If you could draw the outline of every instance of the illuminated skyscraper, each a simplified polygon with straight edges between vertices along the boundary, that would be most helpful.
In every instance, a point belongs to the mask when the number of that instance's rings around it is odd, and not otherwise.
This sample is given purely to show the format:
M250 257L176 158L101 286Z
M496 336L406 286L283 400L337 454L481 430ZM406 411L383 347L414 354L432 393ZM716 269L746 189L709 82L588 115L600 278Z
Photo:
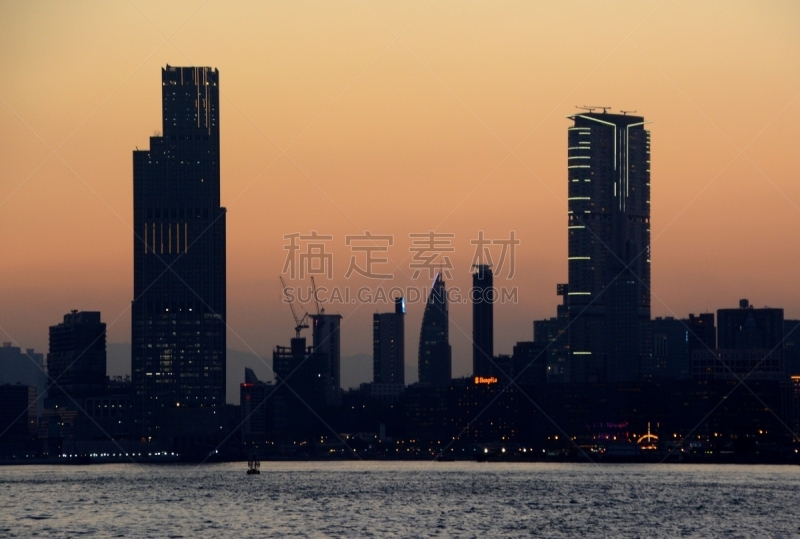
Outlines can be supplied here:
M134 298L132 306L132 378L134 390L135 427L141 435L158 435L165 409L180 407L209 407L225 405L226 329L226 264L225 209L220 206L219 74L217 70L205 67L166 67L162 72L163 134L150 137L150 150L138 150L133 153L134 197Z
M441 273L436 276L428 298L423 316L420 336L418 362L418 368L419 384L429 386L447 386L451 379L451 347L449 343L448 312L448 305L445 286Z
M568 308L570 320L570 380L574 382L601 381L629 381L640 379L642 363L647 364L651 353L650 314L650 136L642 117L621 114L589 112L570 116L574 124L568 131Z

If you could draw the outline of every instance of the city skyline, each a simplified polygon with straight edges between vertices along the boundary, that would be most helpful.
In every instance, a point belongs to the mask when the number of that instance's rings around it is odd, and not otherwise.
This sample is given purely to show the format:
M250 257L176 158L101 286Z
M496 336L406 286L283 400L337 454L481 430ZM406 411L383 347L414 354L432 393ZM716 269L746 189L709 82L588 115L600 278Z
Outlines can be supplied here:
M0 469L7 508L0 530L16 535L284 537L288 535L637 537L780 536L797 533L795 501L800 500L800 257L800 180L795 163L800 134L800 4L789 0L512 2L446 0L241 2L135 0L75 3L0 3L0 306Z
M284 257L282 234L317 230L337 238L335 283L341 284L349 253L343 246L345 235L370 230L397 238L390 256L398 263L408 252L408 234L432 229L456 233L452 286L469 287L470 240L482 229L495 238L514 230L521 239L514 282L521 285L520 304L497 308L496 352L509 354L515 342L530 339L530 320L552 316L559 299L552 294L552 284L567 281L567 242L562 228L566 204L564 130L574 105L599 104L638 109L654 120L653 242L654 258L652 316L680 316L730 306L743 296L758 304L784 307L787 318L798 318L800 300L782 285L791 278L797 255L783 247L800 195L791 181L796 76L763 59L778 57L789 63L799 53L794 43L783 40L796 13L786 6L783 19L739 4L729 12L726 27L713 24L706 8L694 8L696 21L681 20L680 30L698 54L689 54L689 45L678 46L682 68L666 63L658 48L681 10L649 3L631 11L602 7L593 16L613 18L621 32L607 35L591 29L591 17L575 8L550 8L558 23L550 31L537 26L534 7L515 13L530 25L533 44L513 47L524 34L498 35L513 12L498 8L478 31L496 37L489 49L510 63L495 67L468 44L464 31L441 22L450 5L412 5L402 13L360 9L351 30L387 21L396 35L412 25L401 43L389 32L372 36L373 55L350 56L337 75L313 62L288 61L308 67L293 76L274 61L275 77L255 75L260 62L225 50L210 51L197 39L180 32L126 81L120 70L108 70L111 52L91 50L92 31L82 43L66 28L52 34L64 37L64 51L82 50L94 60L92 73L80 67L82 94L68 88L60 98L38 80L61 69L34 47L8 65L14 82L3 95L7 171L0 194L3 241L12 254L2 271L1 297L9 309L0 324L22 348L45 349L46 327L71 309L102 311L109 326L109 343L130 342L131 255L122 249L130 235L130 147L147 148L146 134L159 129L158 91L152 85L153 70L167 64L213 64L226 74L222 152L222 205L233 205L229 230L229 323L241 338L228 334L229 347L268 356L292 329L276 280ZM378 307L343 310L343 357L370 353L369 318ZM470 306L452 305L453 375L470 373ZM435 20L468 52L448 71L448 55L435 54L430 41ZM143 5L144 11L164 25L168 36L188 16ZM350 51L333 28L299 10L303 33L328 29L327 38ZM307 49L279 51L286 59L318 58L321 42L311 40ZM207 5L188 22L187 30L215 19L215 8ZM466 84L475 68L492 74L498 85ZM361 202L383 195L400 202L378 212ZM54 149L77 129L62 151L36 171L48 152L34 132ZM279 154L269 139L283 149L302 133L295 146L260 178L261 171ZM21 8L9 8L7 20L28 24L35 16ZM217 18L223 35L245 15L243 11ZM716 93L699 92L690 76L702 68L711 77L702 81ZM575 50L591 37L600 43L594 56L578 56ZM154 49L165 39L140 12L141 28L150 30ZM522 95L539 85L532 77L550 80L556 91ZM409 308L407 327L419 328L423 308ZM85 11L65 15L81 29L89 29ZM464 24L486 13L481 10L457 15ZM558 35L568 22L587 31L567 34ZM417 330L409 331L406 348L416 350ZM410 209L422 226L412 229L406 224ZM48 29L57 22L52 12L39 21ZM111 75L101 84L91 85L95 73ZM255 87L263 87L272 99L256 98ZM502 159L531 133L515 155ZM551 54L565 44L560 63ZM761 106L751 106L752 95L763 97ZM108 51L117 51L123 41L111 41ZM684 135L689 124L699 138ZM80 123L97 108L85 126Z

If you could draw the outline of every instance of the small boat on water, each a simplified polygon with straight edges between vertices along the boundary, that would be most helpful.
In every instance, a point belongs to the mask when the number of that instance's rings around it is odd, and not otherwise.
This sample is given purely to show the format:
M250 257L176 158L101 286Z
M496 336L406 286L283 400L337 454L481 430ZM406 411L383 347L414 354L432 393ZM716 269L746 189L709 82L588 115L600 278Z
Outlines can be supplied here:
M248 462L248 466L247 475L260 474L260 463L254 454Z

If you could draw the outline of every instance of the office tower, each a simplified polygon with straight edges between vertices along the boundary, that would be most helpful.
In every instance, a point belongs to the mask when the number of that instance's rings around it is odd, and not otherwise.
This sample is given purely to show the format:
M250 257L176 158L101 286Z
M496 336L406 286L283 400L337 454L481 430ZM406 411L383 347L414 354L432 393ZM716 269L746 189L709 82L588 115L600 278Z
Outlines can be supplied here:
M570 116L574 123L568 130L568 249L570 340L570 378L572 382L609 381L632 381L641 378L641 365L650 359L650 136L642 117L623 114L604 113L588 112Z
M386 393L390 396L399 394L405 385L404 368L404 329L405 301L403 297L395 299L395 311L390 313L374 313L373 318L373 391L374 395Z
M493 310L495 298L495 291L493 287L493 274L489 265L481 264L473 267L473 283L471 293L471 300L473 304L473 376L480 376L489 377L497 374L493 364Z
M313 344L314 353L318 355L321 366L325 373L328 383L325 389L326 403L330 405L337 405L341 402L340 367L340 353L341 347L340 334L341 314L321 314L311 315Z
M140 435L159 435L164 411L174 408L211 407L225 405L226 325L226 261L225 210L220 205L219 73L209 67L166 67L162 72L163 133L150 138L150 149L133 151L134 201L134 298L132 306L132 374L136 430Z
M52 385L49 390L49 402L53 406L74 408L78 406L83 408L85 399L104 395L106 388L106 324L101 322L101 312L79 312L74 310L64 316L63 322L49 327L49 351L47 361L48 380Z
M713 351L717 348L717 344L715 320L715 315L712 313L703 313L698 315L690 314L687 321L688 327L688 332L687 343L690 354L696 350L708 351L709 350Z
M452 367L451 347L449 343L449 331L448 304L445 285L442 274L438 273L435 279L428 298L423 316L420 336L418 360L418 368L419 384L427 386L446 386L450 384Z

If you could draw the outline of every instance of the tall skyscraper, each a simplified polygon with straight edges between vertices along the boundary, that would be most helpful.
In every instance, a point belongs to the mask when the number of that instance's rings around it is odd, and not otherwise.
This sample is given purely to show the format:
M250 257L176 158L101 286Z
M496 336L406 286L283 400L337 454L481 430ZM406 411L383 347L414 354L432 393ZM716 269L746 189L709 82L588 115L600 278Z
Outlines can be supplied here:
M471 294L471 298L473 305L473 376L489 377L497 374L493 366L493 314L494 300L493 275L490 265L481 264L474 266L473 283Z
M629 381L641 378L641 364L649 362L650 348L650 135L641 116L588 112L570 116L574 124L568 131L568 266L569 277L568 306L570 320L570 380L574 382L603 381Z
M341 359L340 355L341 345L340 335L341 315L321 313L309 316L312 320L312 332L314 353L318 356L320 364L327 374L328 383L325 391L326 403L330 405L340 404L341 398L340 394L341 388Z
M142 435L158 435L162 423L163 411L177 407L208 407L225 405L226 327L226 264L225 209L220 206L219 74L217 70L205 67L167 67L162 70L163 134L150 138L150 150L138 150L133 153L134 199L134 298L132 306L132 376L134 395L135 429Z
M401 388L405 385L404 374L404 330L405 302L404 298L395 298L395 312L387 313L374 313L373 318L373 384L390 384Z
M75 402L83 409L85 399L104 396L106 389L106 324L101 322L101 312L79 312L74 309L71 313L64 315L63 322L49 327L49 352L47 360L48 382L56 381L49 390L49 403L54 406L75 408Z
M448 305L445 284L441 273L437 273L428 298L423 316L420 336L418 362L418 375L420 384L428 386L446 386L450 384L452 367L451 347L449 343L449 332Z

